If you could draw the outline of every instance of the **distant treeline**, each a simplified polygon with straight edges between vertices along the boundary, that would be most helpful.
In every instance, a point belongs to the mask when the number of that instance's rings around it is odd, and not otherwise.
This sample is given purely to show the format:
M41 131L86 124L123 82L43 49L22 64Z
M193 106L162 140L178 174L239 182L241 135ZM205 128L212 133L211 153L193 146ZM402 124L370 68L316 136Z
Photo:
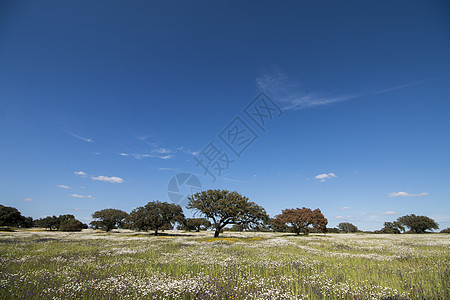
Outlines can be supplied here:
M157 236L159 231L175 229L190 231L198 231L211 229L215 231L215 238L223 231L258 231L291 232L297 235L313 233L350 233L361 232L354 224L347 222L340 223L336 228L327 228L327 220L319 209L301 208L284 209L281 213L272 218L266 213L265 209L234 191L218 190L209 190L194 194L188 198L187 209L192 209L201 214L202 218L186 218L180 205L164 202L154 201L133 210L129 213L118 209L109 208L94 212L91 216L95 219L88 225L76 219L74 215L69 214L57 216L49 216L34 220L30 217L24 217L16 208L0 205L0 230L11 230L15 227L21 228L41 227L49 230L72 231L80 231L89 227L108 231L118 228L145 231L153 230ZM399 217L396 221L384 223L384 227L371 233L399 234L404 233L425 233L429 230L439 229L438 225L432 218L412 214ZM441 233L450 233L450 228L441 231Z

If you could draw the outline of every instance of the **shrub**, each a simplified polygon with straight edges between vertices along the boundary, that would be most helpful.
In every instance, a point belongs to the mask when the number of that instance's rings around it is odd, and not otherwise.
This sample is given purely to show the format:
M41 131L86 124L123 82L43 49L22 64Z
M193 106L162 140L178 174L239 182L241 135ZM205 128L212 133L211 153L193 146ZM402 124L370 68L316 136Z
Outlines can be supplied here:
M59 230L64 231L81 231L85 226L86 225L81 222L75 219L64 220L60 225Z

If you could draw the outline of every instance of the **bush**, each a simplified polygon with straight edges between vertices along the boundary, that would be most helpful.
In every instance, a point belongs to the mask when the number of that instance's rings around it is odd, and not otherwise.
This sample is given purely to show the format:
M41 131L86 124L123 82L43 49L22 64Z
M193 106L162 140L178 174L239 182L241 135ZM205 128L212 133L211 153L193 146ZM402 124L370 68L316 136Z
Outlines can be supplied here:
M59 230L64 231L81 231L85 226L86 225L81 222L75 219L64 220L60 225Z
M447 228L442 230L441 229L440 233L445 233L449 234L450 232L450 228Z
M331 233L340 233L340 230L336 228L327 228L328 232Z

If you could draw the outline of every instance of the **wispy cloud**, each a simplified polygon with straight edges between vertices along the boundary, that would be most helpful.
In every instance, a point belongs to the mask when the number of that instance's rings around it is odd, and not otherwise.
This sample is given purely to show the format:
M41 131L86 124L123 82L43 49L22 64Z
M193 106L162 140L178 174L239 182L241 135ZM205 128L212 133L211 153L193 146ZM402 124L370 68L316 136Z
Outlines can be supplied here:
M160 167L162 168L158 168L158 170L163 171L176 171L180 169L175 168L168 168Z
M157 158L165 160L168 160L174 158L176 154L180 152L195 156L199 154L199 151L195 151L181 147L175 149L165 148L160 147L158 148L153 149L146 153L128 153L122 152L118 153L118 155L126 157L132 157L136 159L151 158Z
M398 86L385 89L374 92L374 94L381 94L390 92L406 88L414 86L421 84L425 82L425 80L420 80L418 81L417 81L400 85L398 85Z
M345 206L340 208L342 210L348 210L352 208L350 207Z
M95 142L93 139L80 136L75 134L71 132L66 132L70 135L78 139L82 140L86 142L92 143Z
M393 211L386 211L381 214L383 215L397 215L400 213Z
M123 178L112 176L114 177L102 176L92 176L91 179L93 180L106 182L113 183L123 183L124 181L124 179Z
M320 181L320 182L324 182L329 179L333 178L337 178L337 176L333 173L326 173L322 174L319 174L314 177L316 179Z
M63 189L69 189L70 187L66 185L57 185L55 186Z
M337 216L334 218L342 220L343 219L345 219L345 217L341 216Z
M298 110L313 107L327 105L350 100L359 97L359 94L335 95L325 95L315 92L304 92L298 83L292 80L285 74L277 70L273 73L267 73L257 78L256 83L260 90L265 92L276 100L280 102L285 110Z
M81 171L75 171L74 174L80 176L86 176L87 174L85 172Z
M33 202L33 199L31 198L25 198L24 201L29 202Z
M388 196L393 197L420 197L428 195L429 194L425 192L417 194L412 194L405 192L393 192L389 194L388 195Z
M71 197L80 198L85 198L96 199L91 195L83 195L75 194L71 194Z
M265 92L276 100L279 101L285 110L300 110L302 109L328 105L351 100L372 94L382 94L414 86L426 82L423 80L417 81L400 85L393 87L376 91L365 92L361 93L350 93L338 95L319 93L321 92L307 92L303 91L298 81L293 80L283 73L276 69L274 72L264 74L256 79L256 83L260 90Z

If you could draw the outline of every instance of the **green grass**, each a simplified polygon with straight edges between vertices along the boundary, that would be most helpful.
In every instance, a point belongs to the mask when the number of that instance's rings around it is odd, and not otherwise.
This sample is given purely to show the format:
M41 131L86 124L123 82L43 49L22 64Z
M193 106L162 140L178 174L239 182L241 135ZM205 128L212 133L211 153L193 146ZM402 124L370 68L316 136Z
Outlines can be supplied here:
M450 281L450 236L445 234L409 235L336 234L299 236L269 233L225 233L215 240L210 232L194 233L168 232L163 236L158 237L144 233L122 231L109 233L96 232L88 230L81 233L69 233L37 231L0 232L0 299L339 299L449 299Z

